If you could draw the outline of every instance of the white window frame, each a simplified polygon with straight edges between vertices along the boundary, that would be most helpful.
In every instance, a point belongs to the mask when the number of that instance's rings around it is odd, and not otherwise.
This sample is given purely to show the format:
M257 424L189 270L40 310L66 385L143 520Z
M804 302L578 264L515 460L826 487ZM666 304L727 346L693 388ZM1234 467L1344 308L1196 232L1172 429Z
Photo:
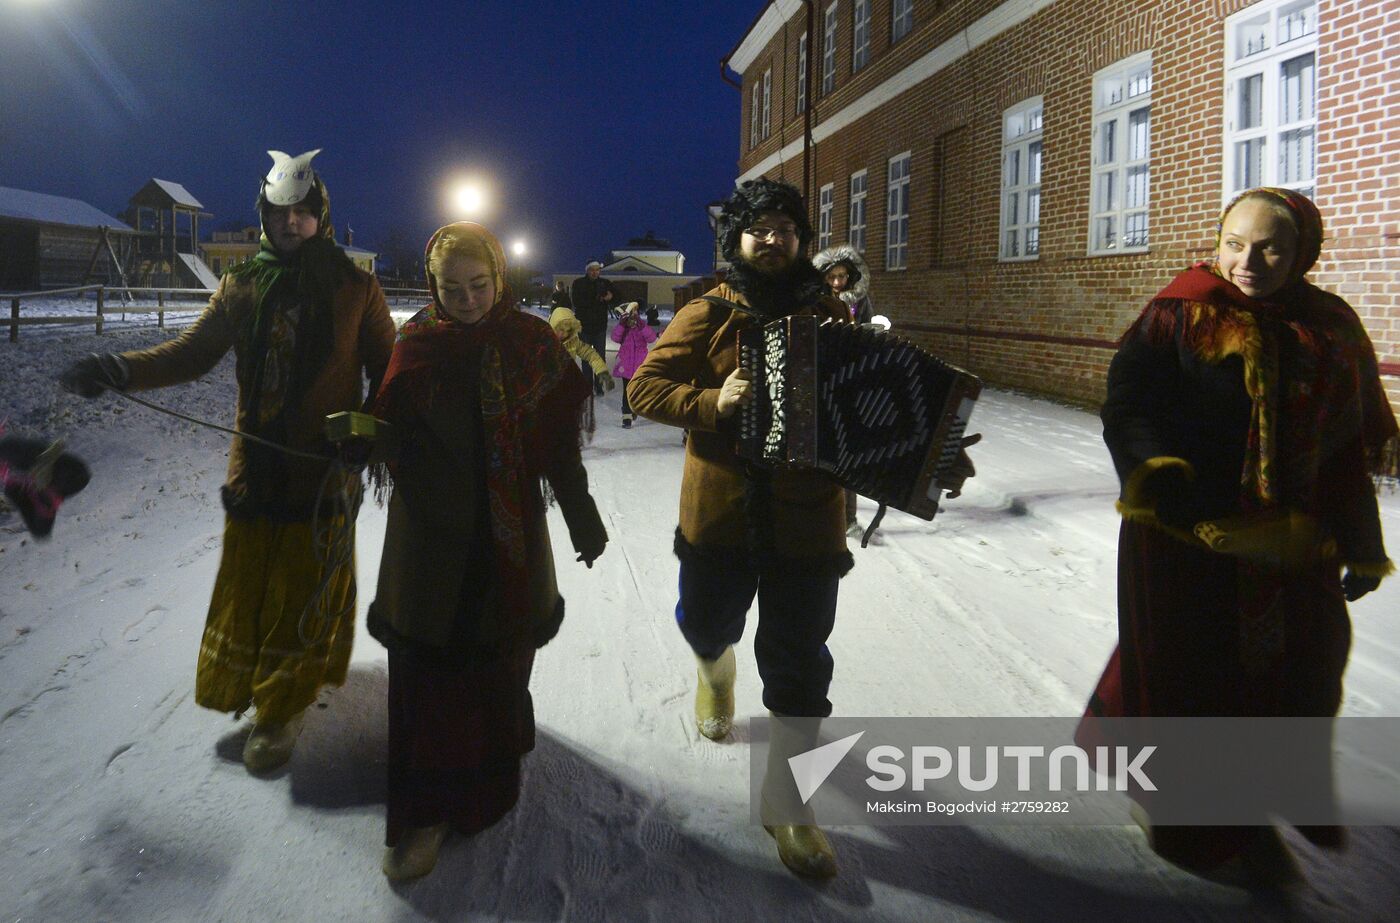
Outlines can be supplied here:
M760 141L759 135L760 121L760 95L761 87L759 82L755 82L752 86L751 90L750 113L750 142L749 146L751 150L756 149Z
M834 183L829 183L819 188L818 233L818 249L824 249L831 246L834 208Z
M1311 195L1316 191L1318 10L1317 0L1263 0L1225 19L1225 77L1222 203L1246 188L1259 185L1287 187ZM1259 125L1242 126L1246 94L1242 88L1245 81L1252 80L1259 96ZM1285 76L1284 66L1307 56L1312 56L1305 76L1294 85ZM1260 149L1255 170L1247 172L1242 147L1250 143ZM1284 160L1290 150L1302 155L1301 168L1289 176ZM1282 112L1290 98L1299 99L1304 110L1300 116ZM1291 134L1300 142L1290 149L1286 143Z
M891 16L891 44L895 43L913 31L913 0L893 0Z
M1001 184L998 259L1005 262L1037 260L1039 256L1039 209L1041 166L1043 162L1043 97L1033 97L1005 110L1002 123L1003 141L1001 157Z
M761 139L766 140L771 136L771 124L772 70L771 66L763 73L762 84L762 104L761 127Z
M852 73L860 72L869 62L870 53L871 0L853 0L852 39Z
M886 251L885 268L890 271L908 270L910 202L910 188L912 168L912 151L906 151L889 159L887 166L887 204Z
M866 246L868 179L868 170L863 169L851 174L848 187L849 193L848 228L847 241L857 252L864 253Z
M836 39L838 20L838 3L834 2L827 7L824 16L822 59L822 77L821 92L824 97L835 90L836 65L835 59L836 53Z
M799 37L798 48L798 67L796 84L797 88L796 112L800 114L806 111L807 103L808 38L805 32Z
M1145 52L1123 60L1095 73L1092 84L1091 184L1088 247L1090 256L1147 252L1149 248L1148 214L1150 209L1152 74L1151 52Z

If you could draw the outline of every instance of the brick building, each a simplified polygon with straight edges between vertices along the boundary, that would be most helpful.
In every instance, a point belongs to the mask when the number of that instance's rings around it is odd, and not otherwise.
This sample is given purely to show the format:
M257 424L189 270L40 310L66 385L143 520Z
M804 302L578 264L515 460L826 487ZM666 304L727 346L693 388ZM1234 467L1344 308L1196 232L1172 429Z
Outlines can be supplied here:
M766 174L805 188L820 244L852 241L867 253L875 304L905 334L993 382L1092 403L1100 400L1113 341L1175 271L1212 253L1214 224L1221 206L1239 189L1264 184L1296 187L1314 195L1328 227L1321 260L1311 277L1355 306L1372 336L1393 401L1400 404L1400 4L1387 0L909 0L771 0L726 60L742 78L741 180Z

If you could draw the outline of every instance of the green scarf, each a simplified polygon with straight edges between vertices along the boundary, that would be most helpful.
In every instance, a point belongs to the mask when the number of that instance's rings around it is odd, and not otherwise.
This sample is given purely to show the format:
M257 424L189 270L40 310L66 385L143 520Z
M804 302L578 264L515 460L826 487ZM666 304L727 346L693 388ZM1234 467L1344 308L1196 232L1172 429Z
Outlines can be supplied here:
M298 324L293 372L284 408L290 407L304 394L330 353L334 328L334 297L341 284L353 275L355 267L347 255L329 237L319 236L306 241L291 255L280 254L264 233L261 238L259 251L253 259L230 270L235 277L252 280L257 300L241 335L245 365L244 378L250 385L248 414L251 425L257 427L272 315L280 297L268 297L280 289L293 296L303 305L303 314Z

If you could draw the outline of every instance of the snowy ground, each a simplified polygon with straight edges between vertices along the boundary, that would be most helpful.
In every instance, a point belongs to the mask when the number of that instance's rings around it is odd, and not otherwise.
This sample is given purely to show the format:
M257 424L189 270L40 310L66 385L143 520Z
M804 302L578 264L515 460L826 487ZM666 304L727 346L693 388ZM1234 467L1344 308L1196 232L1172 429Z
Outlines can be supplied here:
M150 345L168 334L149 329L0 343L0 415L13 428L65 438L94 465L93 484L63 509L52 541L28 541L13 513L0 511L0 897L0 921L529 920L1393 920L1400 903L1400 830L1359 827L1345 856L1320 855L1289 832L1311 882L1292 897L1259 897L1198 881L1160 863L1134 827L914 827L833 829L842 875L825 888L797 881L780 866L770 839L748 820L746 735L720 745L698 738L689 716L693 662L672 621L677 566L670 550L681 464L679 432L646 422L621 430L613 393L585 461L613 542L592 571L560 552L560 580L569 613L559 637L540 654L532 684L540 730L520 806L501 824L471 841L449 840L436 872L421 883L391 888L381 874L386 654L361 628L349 683L321 697L288 768L268 781L249 777L238 759L247 724L195 707L191 694L196 650L220 546L224 437L109 397L88 403L56 392L50 381L61 365L86 352ZM1114 641L1115 484L1093 415L1011 393L987 392L976 410L978 476L932 525L892 512L882 547L856 551L859 566L842 583L832 697L839 715L1077 715ZM1349 715L1400 715L1400 579L1352 607L1357 630L1344 707ZM170 406L227 424L233 407L230 360L202 381L153 395ZM371 596L386 514L371 504L359 516L361 612ZM739 712L762 712L749 641L740 657ZM1383 500L1388 534L1400 546L1400 496Z

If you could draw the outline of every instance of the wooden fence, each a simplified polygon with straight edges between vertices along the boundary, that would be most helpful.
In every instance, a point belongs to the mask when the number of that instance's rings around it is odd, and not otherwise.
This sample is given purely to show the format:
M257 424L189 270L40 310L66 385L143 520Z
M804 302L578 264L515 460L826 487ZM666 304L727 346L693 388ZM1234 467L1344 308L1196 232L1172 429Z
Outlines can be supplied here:
M109 309L112 298L135 297L135 293L154 294L154 303L135 304L122 302L119 310L124 314L156 314L158 327L165 328L166 311L171 309L166 300L198 298L198 304L180 308L181 312L203 310L204 302L213 293L204 289L113 286L100 284L61 289L14 293L0 293L0 304L8 300L10 308L8 321L0 321L9 325L9 342L17 342L21 326L57 324L93 324L97 334L103 333L106 316L117 312ZM95 292L95 313L31 316L21 316L22 303L66 295L87 295ZM418 304L424 304L431 299L427 289L395 289L385 289L386 299L393 301L406 300Z
M158 326L165 327L165 314L170 308L167 304L167 298L174 299L178 297L206 299L211 293L204 289L133 287L101 285L90 285L64 289L0 294L0 303L8 300L10 307L8 322L9 328L9 342L17 342L20 326L40 324L94 324L96 334L102 334L109 310L109 300L122 296L134 297L134 293L155 294L154 303L140 304L122 303L120 309L123 314L156 314ZM24 300L32 302L63 295L85 295L95 292L95 313L89 314L47 315L25 317L20 314ZM197 311L203 308L202 303L182 310Z

